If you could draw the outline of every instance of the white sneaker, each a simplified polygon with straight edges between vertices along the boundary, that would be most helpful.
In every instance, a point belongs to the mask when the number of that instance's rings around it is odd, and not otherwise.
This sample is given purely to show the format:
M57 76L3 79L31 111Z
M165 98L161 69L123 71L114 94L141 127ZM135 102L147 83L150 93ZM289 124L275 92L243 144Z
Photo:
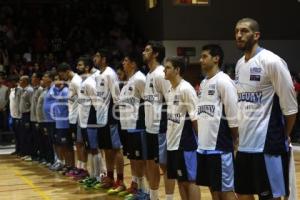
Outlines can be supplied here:
M23 160L25 161L32 161L32 159L29 155L26 159Z
M21 157L22 160L24 160L28 158L27 154L26 156Z
M40 164L44 165L47 165L47 161L44 161Z

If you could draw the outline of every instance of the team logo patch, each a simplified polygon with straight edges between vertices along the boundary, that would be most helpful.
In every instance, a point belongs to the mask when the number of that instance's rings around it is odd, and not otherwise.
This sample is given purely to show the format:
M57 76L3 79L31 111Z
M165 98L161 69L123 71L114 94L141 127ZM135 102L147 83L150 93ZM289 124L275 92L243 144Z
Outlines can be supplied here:
M250 75L250 81L260 81L261 76L259 75Z
M253 74L261 74L262 70L260 67L251 67L250 69L250 73Z
M179 105L179 95L175 95L174 98L173 104L175 105Z
M261 77L262 68L257 66L253 67L251 67L250 70L250 81L260 81Z
M100 86L104 86L104 79L101 79Z
M214 95L215 94L215 90L208 90L208 95Z

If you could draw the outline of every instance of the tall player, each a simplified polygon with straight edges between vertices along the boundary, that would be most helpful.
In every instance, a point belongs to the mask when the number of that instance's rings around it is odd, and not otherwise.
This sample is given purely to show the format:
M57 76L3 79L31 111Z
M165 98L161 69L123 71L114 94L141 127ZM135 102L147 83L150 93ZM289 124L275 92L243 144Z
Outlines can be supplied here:
M203 186L209 186L212 195L212 199L217 200L231 200L236 199L234 192L234 177L233 154L233 144L236 144L237 138L237 95L234 83L228 75L219 70L222 65L224 54L220 46L212 44L203 46L200 59L201 68L206 75L200 86L200 90L199 101L197 106L198 122L198 151L197 184Z
M289 150L288 145L292 128L293 128L298 110L296 98L292 80L286 63L283 59L270 51L260 47L258 43L260 36L259 24L253 19L249 18L245 18L238 21L235 28L235 35L237 47L244 52L244 56L237 62L236 69L236 83L238 95L238 115L239 137L239 145L236 157L235 186L235 190L239 195L239 199L243 200L250 199L254 199L253 195L257 194L262 199L279 199L283 196L289 196L288 167L289 158L288 154Z
M114 115L114 105L116 105L120 93L118 76L114 70L109 66L110 58L110 53L104 49L100 49L95 53L94 58L94 62L100 71L100 75L96 76L97 92L97 97L100 101L97 110L97 124L102 126L99 130L99 148L104 150L105 155L105 159L107 170L107 176L103 178L103 182L98 186L105 189L113 188L111 187L118 188L123 190L125 189L124 180L124 160L123 155L121 151L122 146L119 133L118 122ZM117 176L116 183L114 180L114 168L116 168Z
M90 178L85 180L81 182L85 185L86 188L90 188L94 186L94 185L98 183L98 179L97 179L100 175L100 170L98 152L98 141L96 121L96 100L97 102L96 93L96 83L95 78L100 72L91 66L93 66L93 62L91 58L87 56L79 58L77 66L78 71L82 71L86 72L82 76L83 80L80 88L79 99L78 98L79 104L79 120L82 136L88 155L87 159L89 163L90 168L89 172Z
M144 95L145 103L145 114L146 136L147 145L146 166L146 170L150 188L150 196L151 200L158 200L158 192L160 180L160 172L158 162L164 172L166 199L170 200L173 199L174 188L175 186L175 181L167 179L166 168L166 155L167 151L166 138L166 127L167 123L166 112L166 96L167 92L170 87L170 82L164 79L165 75L164 72L164 68L161 64L165 56L165 47L158 42L149 42L146 46L143 53L143 59L149 68L149 72L146 77L146 83Z

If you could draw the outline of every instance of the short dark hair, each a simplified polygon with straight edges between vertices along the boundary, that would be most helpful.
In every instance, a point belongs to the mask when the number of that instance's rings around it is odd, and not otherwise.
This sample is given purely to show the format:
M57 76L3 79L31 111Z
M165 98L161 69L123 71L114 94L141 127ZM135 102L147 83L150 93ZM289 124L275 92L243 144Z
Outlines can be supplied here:
M31 76L31 77L35 76L36 78L41 79L43 76L44 75L40 72L34 72Z
M109 64L110 64L110 63L112 59L112 55L111 54L107 49L103 48L101 49L99 49L95 52L98 53L99 53L101 57L105 57L106 59L106 63Z
M250 27L252 31L257 32L261 31L260 30L260 29L259 25L257 21L251 18L244 18L240 19L237 23L237 24L241 23L246 22L250 23Z
M137 66L138 70L139 68L142 64L142 57L140 53L134 52L130 52L132 53L125 54L124 58L127 57L131 62L135 62Z
M151 46L152 49L154 53L158 53L157 61L160 63L162 63L165 57L165 48L161 42L155 41L150 41L146 44L150 46Z
M59 64L57 70L57 72L66 72L70 70L71 70L71 66L67 63L65 62L63 62Z
M55 77L57 74L55 72L51 71L46 71L44 74L44 76L48 76L52 81L54 81Z
M170 62L173 66L174 68L178 68L180 71L180 76L183 76L185 72L186 68L186 63L184 59L180 57L175 56L173 57L168 57L166 60L166 62Z
M220 69L223 63L224 55L224 53L222 49L219 45L215 44L209 44L207 45L206 45L202 47L202 51L209 51L210 55L214 57L217 56L219 57L219 67Z
M83 55L85 56L80 56L77 61L77 62L82 61L83 62L85 67L88 66L90 70L93 66L93 62L91 57L87 55Z
M26 81L26 83L30 84L28 83L30 83L30 79L28 75L24 75L20 77L20 81L22 79Z

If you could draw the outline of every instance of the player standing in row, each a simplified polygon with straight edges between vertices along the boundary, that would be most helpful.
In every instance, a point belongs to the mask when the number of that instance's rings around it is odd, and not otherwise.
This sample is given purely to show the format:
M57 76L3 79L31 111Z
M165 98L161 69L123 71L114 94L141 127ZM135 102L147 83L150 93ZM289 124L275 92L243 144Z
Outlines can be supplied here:
M28 76L22 76L20 79L21 94L20 98L19 109L21 116L21 123L20 130L21 146L21 152L25 157L22 158L29 161L31 160L31 139L32 139L31 135L30 118L30 114L31 100L33 92L33 88L30 85L30 80Z
M195 184L196 178L197 160L197 156L196 152L197 148L197 138L196 134L197 126L196 108L197 104L197 96L195 91L191 84L184 80L182 77L185 71L185 61L181 58L173 57L166 59L165 65L165 79L170 81L171 85L167 93L167 102L168 106L167 111L168 124L167 129L167 174L169 179L176 179L178 183L181 199L186 200L200 199L200 188Z
M217 45L212 44L208 45L205 45L202 49L200 60L201 67L206 76L204 80L201 83L197 109L198 125L198 152L197 179L196 184L203 186L209 186L213 200L231 200L236 199L234 192L234 157L233 153L234 149L234 144L237 144L238 133L237 129L237 94L234 82L230 78L227 74L223 73L220 69L222 65L224 56L223 50Z
M40 87L41 74L37 73L33 73L31 77L31 85L33 88L33 92L31 102L30 114L31 130L31 139L29 139L31 148L30 147L31 156L32 160L38 160L41 144L40 146L39 142L38 125L36 113L36 109L38 98L42 90Z
M169 200L173 199L174 188L175 186L175 181L167 179L166 166L167 148L166 139L167 124L166 101L166 96L167 92L170 87L170 81L165 80L164 67L160 64L163 60L165 56L165 47L161 44L157 42L149 42L145 47L143 54L143 59L149 68L149 72L146 77L146 83L144 95L145 105L145 116L147 151L146 160L146 171L150 189L150 200L158 200L158 192L160 180L160 175L159 164L164 173L166 199Z
M18 86L19 78L18 76L14 76L11 80L12 84L12 88L10 90L9 98L9 102L10 114L12 118L12 127L14 132L15 138L15 152L12 154L21 155L20 138L20 122L21 116L19 108L19 104L20 100L21 89L19 85Z
M68 95L68 106L69 132L70 136L71 134L72 141L69 141L70 144L72 144L72 148L68 148L68 149L67 153L70 165L70 170L65 172L66 173L70 172L72 174L67 174L74 176L79 174L82 167L81 161L82 159L81 157L83 146L76 142L77 138L77 134L78 120L79 119L78 112L78 96L80 91L80 87L82 80L82 78L71 70L71 66L67 64L63 64L65 65L60 65L57 70L60 77L63 81L68 81L69 92ZM77 164L75 169L75 155L73 147L73 142L76 146L76 152L78 160ZM70 139L70 137L67 138Z
M138 191L145 192L144 177L146 164L145 161L145 149L143 148L145 145L145 126L144 99L143 101L146 77L143 73L139 71L139 66L141 66L141 55L136 53L132 53L124 57L123 64L123 68L126 75L128 79L126 83L121 90L119 100L120 118L121 126L122 130L125 130L125 142L124 146L127 152L127 156L130 161L132 178L131 186L127 190L123 195L128 194L125 199L133 199L138 198Z
M79 105L79 122L81 130L82 141L84 142L84 147L87 152L87 156L83 155L84 162L88 161L90 167L89 172L90 177L81 181L81 183L84 183L86 188L94 187L94 185L98 183L97 179L100 175L100 170L98 152L98 127L96 123L97 121L96 110L97 106L96 89L96 82L95 77L99 74L99 70L93 68L93 62L91 58L87 56L79 58L77 65L77 69L82 75L82 82L78 99ZM80 136L76 139L80 140Z
M238 111L239 145L236 157L235 186L235 190L241 200L254 199L253 195L257 194L260 199L279 199L283 196L289 196L288 168L289 164L289 140L292 129L293 128L298 110L295 92L293 84L286 62L275 54L259 46L258 42L260 37L260 32L258 23L254 20L249 18L245 18L238 21L235 28L235 35L237 47L244 52L244 56L237 62L236 69L236 82L238 97Z
M107 176L103 178L103 179L99 186L100 188L109 189L114 187L114 189L120 187L119 190L125 190L125 186L123 181L124 177L124 160L123 155L121 151L122 146L119 133L118 121L116 120L115 111L115 106L118 100L120 92L119 86L119 82L118 77L116 73L109 65L111 56L109 52L105 49L99 49L94 56L94 64L100 71L99 75L96 76L96 84L98 104L97 111L97 123L100 127L98 136L99 142L99 149L104 150L105 155L105 159L107 171ZM114 181L114 171L115 167L117 174L117 182Z

